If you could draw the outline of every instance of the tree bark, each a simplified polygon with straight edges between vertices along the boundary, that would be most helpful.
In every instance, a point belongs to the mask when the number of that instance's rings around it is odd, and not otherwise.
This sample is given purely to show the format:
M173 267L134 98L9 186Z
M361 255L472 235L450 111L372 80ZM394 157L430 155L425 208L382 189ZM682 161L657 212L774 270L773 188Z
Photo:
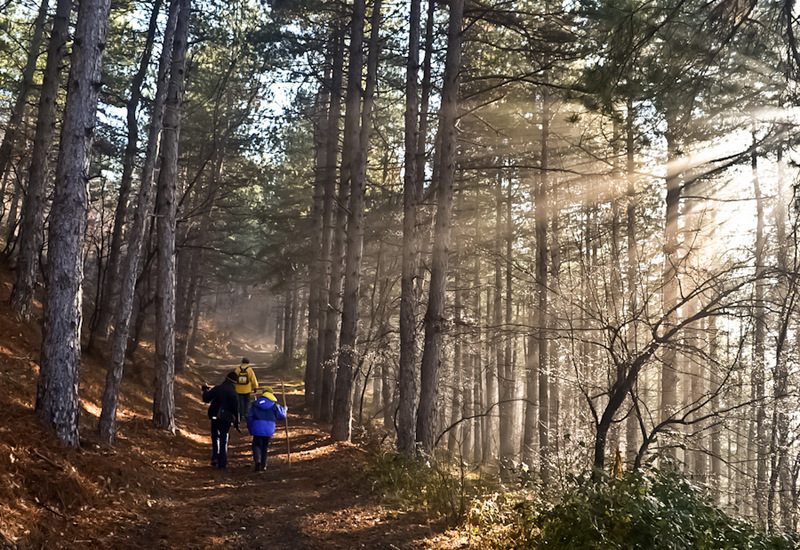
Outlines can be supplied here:
M758 173L758 150L754 146L751 155L751 169L757 215L755 251L755 282L753 348L754 356L753 375L755 410L756 456L756 484L755 499L757 520L762 529L767 523L767 467L769 459L767 455L766 397L765 384L766 372L765 349L766 316L765 305L765 239L764 234L765 224L764 203ZM754 143L757 136L753 135Z
M547 197L548 175L548 150L550 106L549 91L542 89L542 133L540 171L534 192L534 206L536 245L536 282L537 306L535 312L535 319L538 359L537 363L538 369L538 444L540 467L540 475L543 483L546 487L550 482L549 447L549 387L548 364L549 358L548 311L548 250L547 237L548 215Z
M131 321L136 293L136 284L143 244L149 232L147 228L152 206L153 177L158 153L158 146L163 126L164 109L169 81L169 71L175 46L174 39L181 0L171 0L164 35L164 40L159 62L156 93L153 103L147 145L135 212L122 273L119 305L114 324L110 362L106 378L99 428L101 440L108 444L113 442L116 432L116 417L119 400L119 391L123 373Z
M637 239L635 173L635 145L634 124L635 114L632 97L627 99L626 122L626 195L627 203L626 207L627 269L628 319L630 322L627 339L629 349L638 349L637 319L638 313L638 262ZM632 412L626 420L626 461L632 465L638 452L639 432L639 420L637 415Z
M311 247L314 254L314 261L311 267L309 284L308 321L308 336L306 344L306 366L304 376L304 395L306 407L312 408L314 404L314 393L320 372L319 355L321 308L320 298L324 282L325 267L322 256L322 245L324 226L323 214L324 210L325 178L327 142L327 111L331 96L330 92L333 52L335 46L333 33L330 38L326 55L326 66L320 89L317 94L312 117L314 137L315 166L314 193L311 215L312 222L311 237Z
M336 200L333 216L335 223L332 236L331 253L330 285L328 289L328 294L323 354L323 367L320 418L324 423L332 420L333 404L335 391L338 335L341 320L342 288L344 273L346 228L348 215L346 206L349 202L350 192L350 163L345 159L350 147L356 147L357 136L350 135L348 140L348 132L346 127L343 134L342 159Z
M53 428L61 439L73 446L79 445L78 417L78 372L81 356L82 297L84 238L88 208L88 171L96 118L97 101L101 86L102 59L111 0L83 0L79 8L57 168L55 193L50 216L48 258L46 273L46 292L40 370L37 388L36 410L40 419Z
M548 210L550 221L551 242L550 251L550 279L548 291L550 297L548 304L550 310L547 317L547 325L550 337L556 332L556 313L553 311L560 291L558 286L561 263L561 255L559 221L559 186L554 184L548 196ZM560 454L560 446L561 436L560 427L561 405L561 395L560 352L555 348L555 343L548 345L548 367L550 372L549 383L549 431L550 453L557 458Z
M11 297L11 306L15 313L25 319L29 319L39 272L39 256L42 249L46 187L47 161L55 132L56 109L62 64L66 51L69 29L69 23L72 6L72 0L58 0L49 42L47 57L39 100L37 122L32 153L27 193L21 218L16 277Z
M664 265L662 285L662 309L665 320L665 329L677 325L678 279L677 267L679 263L678 251L679 213L681 189L680 181L681 171L678 165L679 157L677 139L675 135L676 115L668 109L667 118L667 141L668 157L666 178L665 227L664 250ZM676 367L677 356L674 343L666 346L662 355L660 403L661 421L666 421L675 414L678 406L678 371ZM665 455L673 461L677 454L671 449Z
M176 28L170 72L170 80L165 103L163 127L161 163L158 181L158 201L156 207L156 217L158 245L158 257L156 307L156 345L155 386L153 408L153 422L157 427L174 433L175 427L174 377L175 373L175 257L176 195L178 168L181 103L183 92L191 10L191 0L182 0Z
M360 89L362 62L361 46L363 41L365 10L365 0L354 0L350 63L348 78L348 94L345 124L345 136L348 130L351 105L355 112L352 122L357 139L349 156L350 196L347 230L347 250L345 264L346 277L344 287L342 321L331 433L334 440L349 441L351 432L353 393L353 379L357 328L361 262L363 250L364 228L364 208L368 146L372 127L372 114L376 84L379 48L379 32L381 0L375 0L371 20L371 31L367 64L367 78L364 92L363 109L359 109L361 96ZM350 99L351 91L356 95Z
M424 323L425 333L421 367L421 380L420 401L417 414L417 428L416 439L425 453L432 454L435 440L436 412L439 373L443 352L442 345L445 326L446 285L452 217L454 179L456 168L458 101L462 47L462 32L464 8L464 0L451 0L446 54L439 129L440 160L438 174L434 174L434 182L436 186L437 204L429 297Z
M796 280L788 276L789 256L789 240L786 233L787 206L790 202L786 192L786 182L783 159L783 146L779 146L777 155L778 173L778 189L774 212L776 242L778 246L776 252L776 263L780 273L781 303L785 304L781 309L781 320L775 353L774 395L773 418L775 448L771 454L777 454L776 469L780 508L780 523L784 530L793 531L794 506L792 496L794 486L791 479L789 449L790 419L784 404L788 396L789 369L787 364L788 358L786 351L789 323L797 306L798 294ZM797 247L797 233L793 231L793 243ZM793 271L797 272L796 257Z
M473 405L473 410L476 417L473 423L473 461L478 464L483 461L484 453L484 435L487 418L483 416L484 408L483 392L484 388L482 381L483 377L483 362L482 329L481 270L481 260L480 255L475 255L473 273L473 308L476 328L472 346L474 350L472 357L472 375L473 385L472 389ZM477 239L479 230L476 225L475 235Z
M447 447L451 457L463 457L463 434L467 433L464 424L460 422L463 412L463 397L465 393L467 380L465 375L463 366L464 348L462 344L463 333L461 329L462 325L463 294L460 283L461 267L458 256L456 251L455 263L456 267L454 275L455 280L454 303L455 332L453 336L454 348L450 379L450 415L448 421L451 428L448 434ZM459 206L464 202L459 199ZM460 199L464 195L460 194Z
M327 399L323 400L323 393L326 385L325 377L331 369L326 367L327 356L335 346L335 338L336 318L331 321L333 327L329 328L329 316L336 314L329 302L332 284L334 251L333 247L338 209L336 202L336 170L339 146L344 54L344 33L339 22L334 32L334 47L330 106L328 116L327 144L326 148L323 210L322 263L326 266L319 298L319 327L318 359L319 369L314 390L315 407L314 412L317 420L328 416Z
M415 431L416 379L417 336L416 327L417 312L416 303L415 280L418 268L418 234L417 230L418 182L421 178L418 168L419 100L418 82L420 35L420 0L410 0L409 45L406 68L406 101L404 125L405 148L403 194L403 235L400 312L399 316L400 344L399 371L398 375L399 405L397 417L397 448L400 453L409 456L414 452Z
M710 457L710 475L709 484L712 488L712 494L718 503L720 502L723 464L721 428L715 425L710 431L709 435L711 456ZM720 386L720 378L718 370L716 366L719 360L717 318L711 316L708 320L707 331L708 335L710 364L712 365L711 375L709 379L710 391ZM721 403L718 398L712 404L712 414L718 415Z
M198 249L185 250L189 258L182 259L188 264L184 279L179 285L181 289L181 299L176 307L176 334L175 371L181 373L185 369L189 353L189 343L195 303L198 298L202 271L201 270L202 250Z
M510 355L509 336L506 332L510 324L504 324L503 289L503 279L504 269L509 258L503 258L500 251L505 249L505 235L508 229L507 224L503 222L504 201L502 170L496 174L495 204L495 270L493 315L494 331L495 359L498 382L498 390L499 402L497 409L499 417L499 457L502 477L507 479L514 455L513 440L513 409L512 405L513 383L510 374ZM510 296L506 295L506 307L510 307Z

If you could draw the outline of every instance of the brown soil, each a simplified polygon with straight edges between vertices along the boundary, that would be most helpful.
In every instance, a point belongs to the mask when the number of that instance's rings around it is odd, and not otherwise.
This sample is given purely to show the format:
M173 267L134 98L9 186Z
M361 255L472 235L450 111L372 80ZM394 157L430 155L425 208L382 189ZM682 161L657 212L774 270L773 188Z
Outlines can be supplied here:
M10 285L8 272L0 265L0 407L4 419L0 424L0 548L207 549L387 549L466 548L456 533L438 533L422 514L388 509L372 491L364 472L370 453L357 444L336 443L305 413L301 386L286 386L286 398L290 413L291 465L287 458L285 429L273 438L267 472L252 472L250 439L246 432L232 433L228 470L211 469L209 424L199 390L200 382L218 383L227 367L210 358L191 368L176 379L176 435L156 430L150 422L152 365L146 349L138 353L124 380L118 440L112 449L100 445L95 434L104 378L102 353L85 353L81 384L81 449L65 447L39 423L33 410L40 336L36 319L29 324L13 319L7 307ZM250 349L258 377L279 392L278 372L263 365L268 352ZM209 332L207 343L214 343Z

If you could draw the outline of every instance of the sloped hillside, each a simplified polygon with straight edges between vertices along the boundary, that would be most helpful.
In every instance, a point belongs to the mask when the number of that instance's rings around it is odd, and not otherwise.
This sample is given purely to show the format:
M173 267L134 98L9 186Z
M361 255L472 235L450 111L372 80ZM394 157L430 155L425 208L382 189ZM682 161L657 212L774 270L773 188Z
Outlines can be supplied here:
M174 436L154 429L150 421L152 371L146 347L126 373L123 384L118 441L112 449L101 445L95 433L105 373L102 355L85 355L81 376L81 448L67 448L39 424L33 410L40 336L36 320L25 324L12 318L7 305L11 284L9 275L5 268L0 269L0 402L6 420L0 425L0 548L26 549L53 548L227 548L320 549L381 548L410 549L466 547L457 534L437 535L423 515L383 507L362 474L369 454L359 446L332 442L324 429L304 413L301 386L286 384L291 426L274 437L266 474L252 472L249 435L232 432L229 468L225 471L213 470L209 465L210 442L205 407L198 394L201 382L218 383L231 357L207 358L176 379L177 432ZM268 352L249 349L260 362L256 369L262 382L280 387L280 373L268 365Z

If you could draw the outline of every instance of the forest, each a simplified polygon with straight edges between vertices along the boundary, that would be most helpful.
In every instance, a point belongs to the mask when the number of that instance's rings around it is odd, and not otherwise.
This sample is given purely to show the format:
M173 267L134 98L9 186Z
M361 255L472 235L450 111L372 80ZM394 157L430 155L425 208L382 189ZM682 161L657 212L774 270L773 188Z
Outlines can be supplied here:
M540 535L571 514L568 504L601 486L692 494L753 531L747 542L662 548L790 548L800 520L800 209L798 204L800 100L799 13L792 0L268 0L0 0L0 247L9 278L8 306L16 322L41 329L32 407L37 420L68 448L80 448L89 428L108 449L116 446L126 379L136 350L150 350L152 425L167 434L180 433L175 389L197 362L208 326L223 340L250 333L271 344L280 367L296 373L305 412L336 443L380 439L386 452L422 471L434 464L474 492L490 479L498 486L524 488L523 504L548 503L534 513ZM82 366L87 356L103 358L102 400L92 425L82 424ZM563 548L529 539L508 548ZM612 548L575 543L564 548Z

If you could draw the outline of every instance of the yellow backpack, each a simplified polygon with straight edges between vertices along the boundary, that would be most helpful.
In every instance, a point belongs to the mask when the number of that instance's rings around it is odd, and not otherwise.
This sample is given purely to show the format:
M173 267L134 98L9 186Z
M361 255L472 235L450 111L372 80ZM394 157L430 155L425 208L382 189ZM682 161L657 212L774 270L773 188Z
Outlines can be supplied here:
M249 377L247 369L247 366L240 366L237 379L237 385L247 385L249 382Z

